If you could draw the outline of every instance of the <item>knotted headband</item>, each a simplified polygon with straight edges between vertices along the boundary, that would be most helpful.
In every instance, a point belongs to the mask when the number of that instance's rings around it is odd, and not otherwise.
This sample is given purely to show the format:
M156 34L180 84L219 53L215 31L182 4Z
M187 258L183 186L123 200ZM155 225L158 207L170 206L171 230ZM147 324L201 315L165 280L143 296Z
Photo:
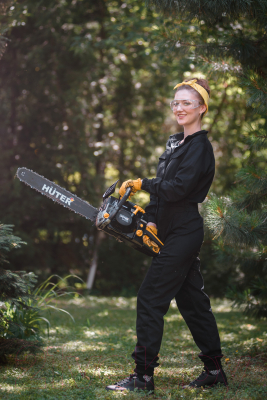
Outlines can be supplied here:
M208 93L203 87L196 83L197 81L197 79L192 79L192 80L185 82L180 83L175 86L174 89L176 89L180 87L180 86L187 85L191 86L194 89L201 95L207 108L203 115L204 116L208 111L208 107L209 97Z

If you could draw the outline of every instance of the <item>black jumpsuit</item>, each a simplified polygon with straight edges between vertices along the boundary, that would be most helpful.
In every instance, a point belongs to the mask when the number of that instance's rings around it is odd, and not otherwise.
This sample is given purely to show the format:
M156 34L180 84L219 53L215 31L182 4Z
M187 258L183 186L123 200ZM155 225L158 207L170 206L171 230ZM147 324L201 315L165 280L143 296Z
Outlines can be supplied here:
M157 224L159 238L163 241L164 246L160 253L153 258L151 265L138 293L137 302L137 343L132 356L136 363L136 373L152 375L155 367L159 366L158 355L162 339L164 322L163 316L167 313L171 301L174 297L179 310L190 330L196 344L201 351L199 358L211 369L217 369L222 356L219 335L215 319L211 309L209 297L203 291L204 286L202 276L200 272L200 261L198 256L203 240L203 220L198 211L198 204L204 201L213 180L215 168L215 161L212 147L207 137L207 131L202 130L186 137L183 143L179 146L179 141L183 140L184 134L180 133L170 136L164 153L160 156L156 178L152 179L143 178L142 189L150 193L150 202L146 208L147 220Z

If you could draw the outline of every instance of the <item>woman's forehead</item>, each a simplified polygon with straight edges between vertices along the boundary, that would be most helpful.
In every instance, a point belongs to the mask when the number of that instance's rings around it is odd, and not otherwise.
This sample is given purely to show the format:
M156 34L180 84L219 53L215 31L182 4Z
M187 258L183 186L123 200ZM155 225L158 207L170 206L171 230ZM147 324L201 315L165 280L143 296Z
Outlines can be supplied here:
M175 93L175 95L174 99L189 99L194 100L194 99L198 100L198 96L193 91L186 89L181 89Z

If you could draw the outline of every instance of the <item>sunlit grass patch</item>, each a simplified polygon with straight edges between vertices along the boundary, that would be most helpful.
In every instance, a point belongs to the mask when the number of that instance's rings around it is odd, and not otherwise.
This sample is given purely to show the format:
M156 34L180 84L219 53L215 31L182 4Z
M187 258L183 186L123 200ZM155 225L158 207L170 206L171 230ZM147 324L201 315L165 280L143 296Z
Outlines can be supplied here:
M75 323L58 313L52 313L49 317L51 323L50 338L43 335L47 345L42 355L34 356L26 354L21 357L9 357L9 363L0 370L1 391L1 399L35 399L115 399L119 398L136 399L147 398L143 393L115 393L106 391L105 386L116 382L133 372L134 364L131 355L136 343L135 325L136 311L136 298L114 297L110 298L89 296L70 300L64 300L64 306L75 318ZM267 351L266 319L259 321L246 317L239 311L231 309L229 301L225 300L212 301L212 307L220 330L225 369L230 384L229 388L219 387L209 390L183 390L181 386L188 383L202 372L202 365L197 356L199 352L184 321L173 302L165 318L165 330L160 355L160 366L155 372L156 391L152 398L159 399L225 399L267 399L266 378L266 370L267 358L264 358Z

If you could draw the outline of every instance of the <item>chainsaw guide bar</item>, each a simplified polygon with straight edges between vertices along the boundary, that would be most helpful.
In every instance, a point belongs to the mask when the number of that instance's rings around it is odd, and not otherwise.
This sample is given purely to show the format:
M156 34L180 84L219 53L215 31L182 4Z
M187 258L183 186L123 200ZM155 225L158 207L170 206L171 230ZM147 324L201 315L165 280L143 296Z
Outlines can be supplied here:
M85 201L81 199L75 195L51 181L33 171L26 168L18 168L16 175L21 181L45 196L65 207L74 212L94 222L98 213L98 209L97 209Z

